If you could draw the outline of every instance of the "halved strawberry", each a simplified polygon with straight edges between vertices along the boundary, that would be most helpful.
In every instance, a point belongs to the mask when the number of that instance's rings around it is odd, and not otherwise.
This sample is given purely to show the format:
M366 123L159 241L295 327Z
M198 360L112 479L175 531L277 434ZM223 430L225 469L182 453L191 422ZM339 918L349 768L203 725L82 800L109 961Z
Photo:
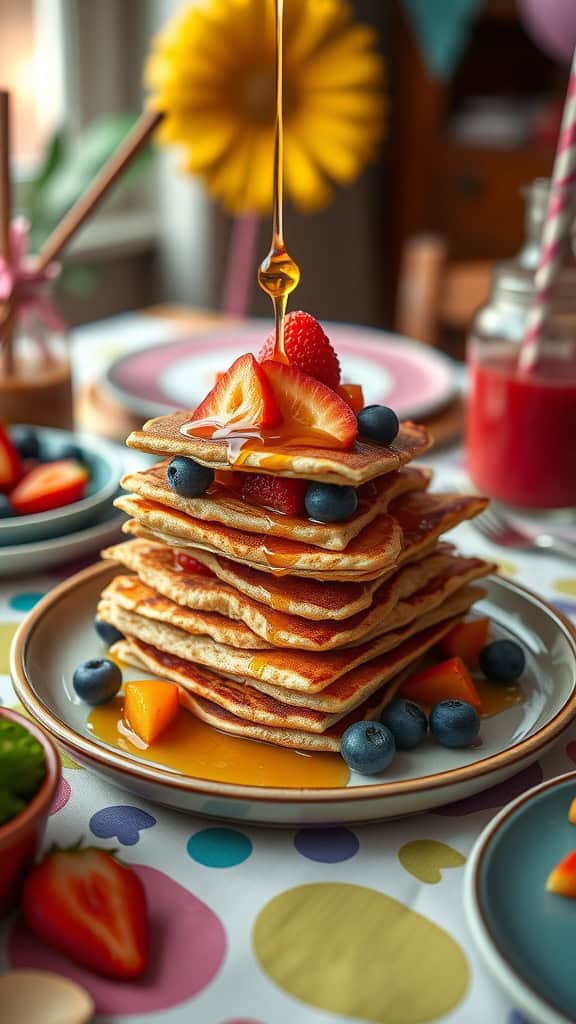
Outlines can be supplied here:
M0 493L9 493L16 484L21 475L22 471L21 459L4 425L0 422Z
M11 493L10 500L14 512L21 515L40 513L60 507L81 499L84 494L89 475L87 468L72 459L65 459L38 465L24 477Z
M215 574L206 566L193 557L182 551L176 551L174 555L175 567L187 573L195 575L199 575L211 577Z
M330 388L292 366L268 360L262 363L262 369L271 385L275 400L283 416L283 429L289 432L292 443L315 444L321 447L351 447L358 434L357 419L349 405Z
M304 496L308 485L308 481L280 477L264 474L243 473L244 480L242 484L240 493L243 500L251 504L271 509L286 515L297 515L303 511L304 505Z
M207 420L209 425L216 427L255 428L276 426L281 421L281 415L269 384L260 365L252 354L245 354L237 359L227 371L221 375L214 387L193 413L192 422Z
M288 362L303 372L325 384L335 390L340 382L340 367L338 357L320 323L309 313L302 311L293 311L286 316L284 327L284 348ZM275 333L271 333L257 355L261 363L272 358L275 348Z
M54 849L29 873L24 886L22 905L25 920L29 928L45 942L55 947L72 960L104 976L123 980L139 976L146 969L149 955L149 930L145 891L142 882L132 869L122 864L107 851L95 848L73 848L68 850Z

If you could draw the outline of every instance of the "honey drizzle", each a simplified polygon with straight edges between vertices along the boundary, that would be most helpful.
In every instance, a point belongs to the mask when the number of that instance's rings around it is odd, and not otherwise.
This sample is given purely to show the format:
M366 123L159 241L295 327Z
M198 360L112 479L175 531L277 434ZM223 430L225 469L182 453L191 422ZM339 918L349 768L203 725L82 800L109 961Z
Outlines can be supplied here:
M283 105L283 14L284 0L276 0L275 9L275 72L276 106L274 153L273 208L273 227L271 249L258 270L258 283L271 299L273 304L275 320L275 347L272 359L282 362L287 362L284 345L284 323L288 296L298 285L300 278L300 269L288 253L284 241L283 224L284 170Z

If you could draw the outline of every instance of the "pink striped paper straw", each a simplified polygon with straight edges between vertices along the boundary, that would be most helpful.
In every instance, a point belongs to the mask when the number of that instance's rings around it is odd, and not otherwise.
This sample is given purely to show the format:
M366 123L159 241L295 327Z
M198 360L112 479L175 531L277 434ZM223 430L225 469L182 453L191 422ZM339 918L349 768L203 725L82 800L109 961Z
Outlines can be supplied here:
M554 163L549 200L543 232L539 264L535 276L535 295L526 333L521 346L518 364L520 371L529 371L536 361L550 306L552 288L563 261L564 247L572 225L576 195L576 56L575 50Z

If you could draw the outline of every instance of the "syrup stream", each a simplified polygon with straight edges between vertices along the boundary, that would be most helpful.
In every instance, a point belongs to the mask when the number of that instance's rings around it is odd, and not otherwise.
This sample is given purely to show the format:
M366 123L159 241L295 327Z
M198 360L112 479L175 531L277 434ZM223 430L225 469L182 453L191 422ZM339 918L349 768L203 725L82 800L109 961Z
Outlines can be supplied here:
M273 227L271 249L258 270L258 284L270 297L273 303L275 320L275 345L273 357L276 361L287 362L284 346L284 323L288 296L298 285L300 278L300 269L287 252L283 234L284 156L283 135L283 14L284 0L276 0L275 11L275 69L276 111L274 153L273 210Z

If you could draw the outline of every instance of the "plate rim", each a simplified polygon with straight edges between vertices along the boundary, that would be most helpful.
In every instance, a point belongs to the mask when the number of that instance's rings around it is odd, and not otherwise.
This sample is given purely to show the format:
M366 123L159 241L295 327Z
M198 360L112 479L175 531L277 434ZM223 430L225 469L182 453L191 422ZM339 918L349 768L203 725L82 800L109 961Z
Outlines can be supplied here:
M483 908L480 886L480 874L491 843L502 827L523 806L544 792L569 783L576 783L576 769L547 780L521 794L502 808L481 832L470 852L464 878L464 908L468 927L476 948L488 970L497 978L502 987L519 1007L532 1016L537 1013L538 1024L574 1024L576 1016L569 1017L542 997L524 977L520 975L494 936Z
M279 787L244 786L236 783L225 783L183 775L148 763L140 762L81 735L54 715L34 693L25 669L26 648L39 621L48 610L70 591L83 586L99 576L108 576L119 568L104 562L98 562L61 582L47 593L27 615L15 633L10 650L10 674L17 695L27 709L48 731L71 750L91 759L106 769L111 769L170 788L207 796L277 804L357 802L412 795L424 791L447 788L454 782L466 782L481 775L489 778L496 771L511 764L524 763L527 757L537 757L540 750L545 749L561 734L576 717L576 682L569 697L553 718L533 735L525 738L513 747L491 755L479 762L431 775L410 779L349 787L286 789ZM493 576L504 589L521 592L556 620L571 648L576 666L576 629L565 616L537 594L512 580Z
M328 332L334 327L365 332L367 336L364 340L368 344L378 345L378 335L384 335L388 341L404 345L415 353L419 351L432 361L436 360L450 376L450 383L443 398L421 403L403 414L403 418L425 418L442 408L455 398L459 389L455 361L445 353L425 345L414 338L381 328L341 321L325 321ZM112 397L126 405L134 415L151 418L173 413L177 407L171 404L152 402L144 398L139 398L132 393L123 389L113 378L113 373L123 363L143 353L171 345L180 345L190 340L201 340L205 329L168 340L160 341L148 346L143 345L136 349L126 352L113 361L104 371L103 380ZM261 322L257 317L245 321L205 328L207 335L210 330L210 339L222 332L223 337L229 329L241 329L249 333ZM260 318L263 324L270 322L265 318Z

